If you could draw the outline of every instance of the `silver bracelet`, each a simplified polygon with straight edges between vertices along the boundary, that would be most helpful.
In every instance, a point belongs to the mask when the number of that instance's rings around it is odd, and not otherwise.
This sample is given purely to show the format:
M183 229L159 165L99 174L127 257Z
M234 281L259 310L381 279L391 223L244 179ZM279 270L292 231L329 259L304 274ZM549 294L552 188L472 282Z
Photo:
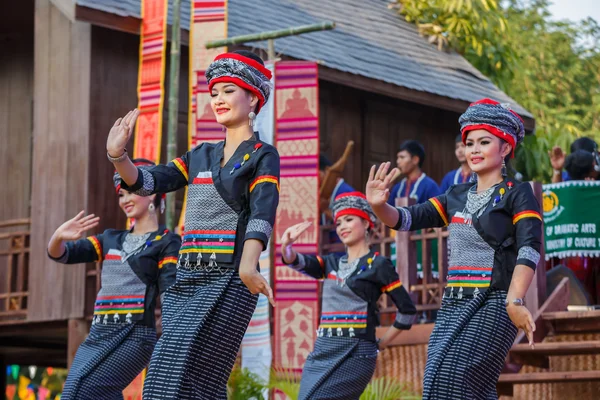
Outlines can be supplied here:
M115 158L113 157L107 152L107 157L110 162L114 163L118 163L124 161L127 157L128 159L128 154L126 149L124 149L123 154L118 157Z

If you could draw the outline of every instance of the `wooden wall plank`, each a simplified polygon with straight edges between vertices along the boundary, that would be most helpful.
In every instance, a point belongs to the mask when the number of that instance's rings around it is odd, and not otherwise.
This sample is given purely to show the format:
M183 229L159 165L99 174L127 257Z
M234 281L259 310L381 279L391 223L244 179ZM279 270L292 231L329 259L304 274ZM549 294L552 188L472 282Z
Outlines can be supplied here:
M420 141L424 145L426 152L425 162L423 168L426 173L439 183L447 172L458 167L458 163L454 155L454 140L458 132L458 113L438 109L370 93L327 81L321 80L320 85L320 137L321 151L325 152L333 162L341 156L348 141L355 140L355 146L351 158L344 171L344 178L355 188L363 192L370 166L376 163L391 161L395 164L397 149L404 140L413 139Z
M0 221L21 218L28 218L30 214L31 166L31 151L33 116L32 112L33 90L33 36L29 34L16 33L7 35L2 41L2 51L0 51L0 170L4 171L3 190L0 191ZM29 25L33 28L33 16Z
M71 23L66 16L47 0L36 0L35 17L34 117L32 174L33 182L31 198L32 234L31 240L29 320L36 321L83 317L84 266L63 266L50 261L46 255L46 247L49 237L60 224L86 207L88 156L87 138L89 134L89 83L90 25L81 22Z

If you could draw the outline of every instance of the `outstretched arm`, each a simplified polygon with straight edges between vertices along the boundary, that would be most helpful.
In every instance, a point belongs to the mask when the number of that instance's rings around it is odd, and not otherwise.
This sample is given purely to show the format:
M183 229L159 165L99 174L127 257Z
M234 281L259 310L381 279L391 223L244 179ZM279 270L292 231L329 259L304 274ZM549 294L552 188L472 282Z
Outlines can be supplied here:
M100 219L93 214L84 217L84 211L82 211L73 218L64 223L55 231L50 240L48 246L48 256L57 262L70 264L88 262L98 261L102 259L102 235L92 236L85 239L82 239L86 231L97 226Z

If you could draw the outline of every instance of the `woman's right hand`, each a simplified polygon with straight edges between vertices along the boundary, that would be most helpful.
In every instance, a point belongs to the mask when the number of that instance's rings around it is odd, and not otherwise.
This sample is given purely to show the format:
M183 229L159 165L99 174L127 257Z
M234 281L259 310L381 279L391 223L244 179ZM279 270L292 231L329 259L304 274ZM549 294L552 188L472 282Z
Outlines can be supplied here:
M73 241L82 238L88 230L97 226L100 218L92 214L84 216L85 212L83 210L73 218L64 223L56 230L55 234L57 238L63 241Z
M292 226L286 229L282 236L281 240L282 250L282 255L284 260L292 262L295 258L295 253L292 248L292 244L311 226L312 222L303 222Z
M394 168L388 173L391 163L389 162L382 163L376 170L376 166L372 166L366 186L366 194L367 200L372 207L377 207L386 204L390 194L391 183L399 173L398 169Z
M281 241L282 247L286 247L297 241L298 238L309 228L312 223L307 221L292 226L286 229L282 236Z
M128 113L125 117L117 119L110 131L107 140L107 152L111 157L116 158L120 156L124 153L126 146L132 135L135 124L140 112L137 108Z

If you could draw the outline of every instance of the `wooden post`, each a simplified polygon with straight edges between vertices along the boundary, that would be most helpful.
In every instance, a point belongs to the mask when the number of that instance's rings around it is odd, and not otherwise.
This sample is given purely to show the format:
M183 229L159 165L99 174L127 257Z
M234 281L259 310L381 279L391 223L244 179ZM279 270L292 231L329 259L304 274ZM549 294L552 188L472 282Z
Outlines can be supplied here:
M546 276L545 263L544 240L544 230L542 227L542 244L540 252L540 259L534 277L525 297L526 304L533 316L536 312L544 303L546 299ZM539 203L542 204L542 185L538 182L529 182Z
M68 350L67 359L67 364L68 368L70 368L78 348L88 335L88 322L84 319L70 319L68 322L68 335L67 352Z
M103 149L91 149L89 143L91 52L91 24L76 21L72 22L48 0L35 0L34 66L33 145L32 175L36 183L32 185L31 204L31 247L29 269L29 280L28 319L32 321L53 320L82 317L84 312L84 297L85 265L66 267L50 261L46 254L46 246L51 235L58 226L87 207L89 190L90 152ZM99 210L85 210L89 212L99 212Z
M180 59L180 18L181 0L174 0L173 5L173 17L171 38L169 75L168 124L167 160L171 160L177 157L177 138L178 116L179 81ZM166 225L168 229L173 231L177 224L175 203L176 201L176 192L167 193L166 216Z
M396 234L396 260L397 270L401 281L405 288L408 292L413 302L417 303L417 294L411 292L411 287L417 283L416 252L416 248L415 243L410 241L411 232L398 231ZM396 201L396 207L406 207L415 201L407 198L398 198Z

